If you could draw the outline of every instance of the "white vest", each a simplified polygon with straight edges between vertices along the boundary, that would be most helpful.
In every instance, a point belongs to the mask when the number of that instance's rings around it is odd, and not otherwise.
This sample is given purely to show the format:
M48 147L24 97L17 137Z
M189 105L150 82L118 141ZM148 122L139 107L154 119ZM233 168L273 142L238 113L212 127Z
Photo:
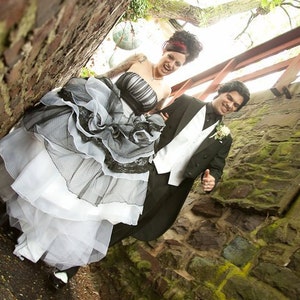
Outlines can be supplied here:
M205 119L206 111L206 104L190 121L179 133L171 142L164 147L158 151L153 161L158 173L161 174L170 172L168 184L178 186L182 181L184 179L183 174L189 161L195 152L208 135L211 133L219 121L204 130L203 131L203 127Z

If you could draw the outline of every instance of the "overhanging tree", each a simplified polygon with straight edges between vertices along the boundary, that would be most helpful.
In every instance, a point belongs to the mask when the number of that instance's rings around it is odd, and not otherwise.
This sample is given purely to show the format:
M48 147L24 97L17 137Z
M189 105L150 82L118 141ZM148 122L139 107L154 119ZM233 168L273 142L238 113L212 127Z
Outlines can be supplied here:
M232 1L218 5L214 5L203 8L191 5L183 0L132 0L128 9L123 18L128 19L135 20L139 18L143 18L152 17L162 19L173 19L187 22L199 27L205 27L216 23L221 19L227 18L235 14L251 11L255 11L252 14L252 20L254 15L268 14L273 8L280 6L284 11L286 6L292 6L296 8L300 8L300 0L246 0Z

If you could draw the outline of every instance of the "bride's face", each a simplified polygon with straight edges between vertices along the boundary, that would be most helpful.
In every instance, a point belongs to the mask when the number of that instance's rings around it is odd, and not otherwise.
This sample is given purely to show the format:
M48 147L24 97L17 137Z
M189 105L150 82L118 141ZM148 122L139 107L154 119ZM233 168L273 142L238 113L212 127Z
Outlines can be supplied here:
M171 51L165 51L162 56L158 63L156 65L157 73L161 75L161 76L165 76L171 74L177 70L185 63L186 59L186 58L185 54L180 53Z

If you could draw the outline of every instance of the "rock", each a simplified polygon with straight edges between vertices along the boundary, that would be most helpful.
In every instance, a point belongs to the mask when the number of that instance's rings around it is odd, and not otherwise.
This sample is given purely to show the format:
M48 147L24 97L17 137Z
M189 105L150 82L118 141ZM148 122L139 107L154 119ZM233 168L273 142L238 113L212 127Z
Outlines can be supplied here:
M237 236L228 246L224 248L223 253L224 258L236 265L236 266L241 267L245 266L248 262L252 260L253 258L257 253L258 249L252 244L247 240L241 237L242 236Z

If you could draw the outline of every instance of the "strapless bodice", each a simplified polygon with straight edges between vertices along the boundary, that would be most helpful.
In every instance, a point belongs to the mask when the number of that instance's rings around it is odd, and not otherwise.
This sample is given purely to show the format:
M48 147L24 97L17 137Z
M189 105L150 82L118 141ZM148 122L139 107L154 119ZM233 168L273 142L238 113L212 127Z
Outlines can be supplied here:
M135 73L131 72L123 73L115 83L120 90L122 99L127 103L136 115L140 115L149 111L154 108L158 101L157 96L155 92L149 84L139 75Z

